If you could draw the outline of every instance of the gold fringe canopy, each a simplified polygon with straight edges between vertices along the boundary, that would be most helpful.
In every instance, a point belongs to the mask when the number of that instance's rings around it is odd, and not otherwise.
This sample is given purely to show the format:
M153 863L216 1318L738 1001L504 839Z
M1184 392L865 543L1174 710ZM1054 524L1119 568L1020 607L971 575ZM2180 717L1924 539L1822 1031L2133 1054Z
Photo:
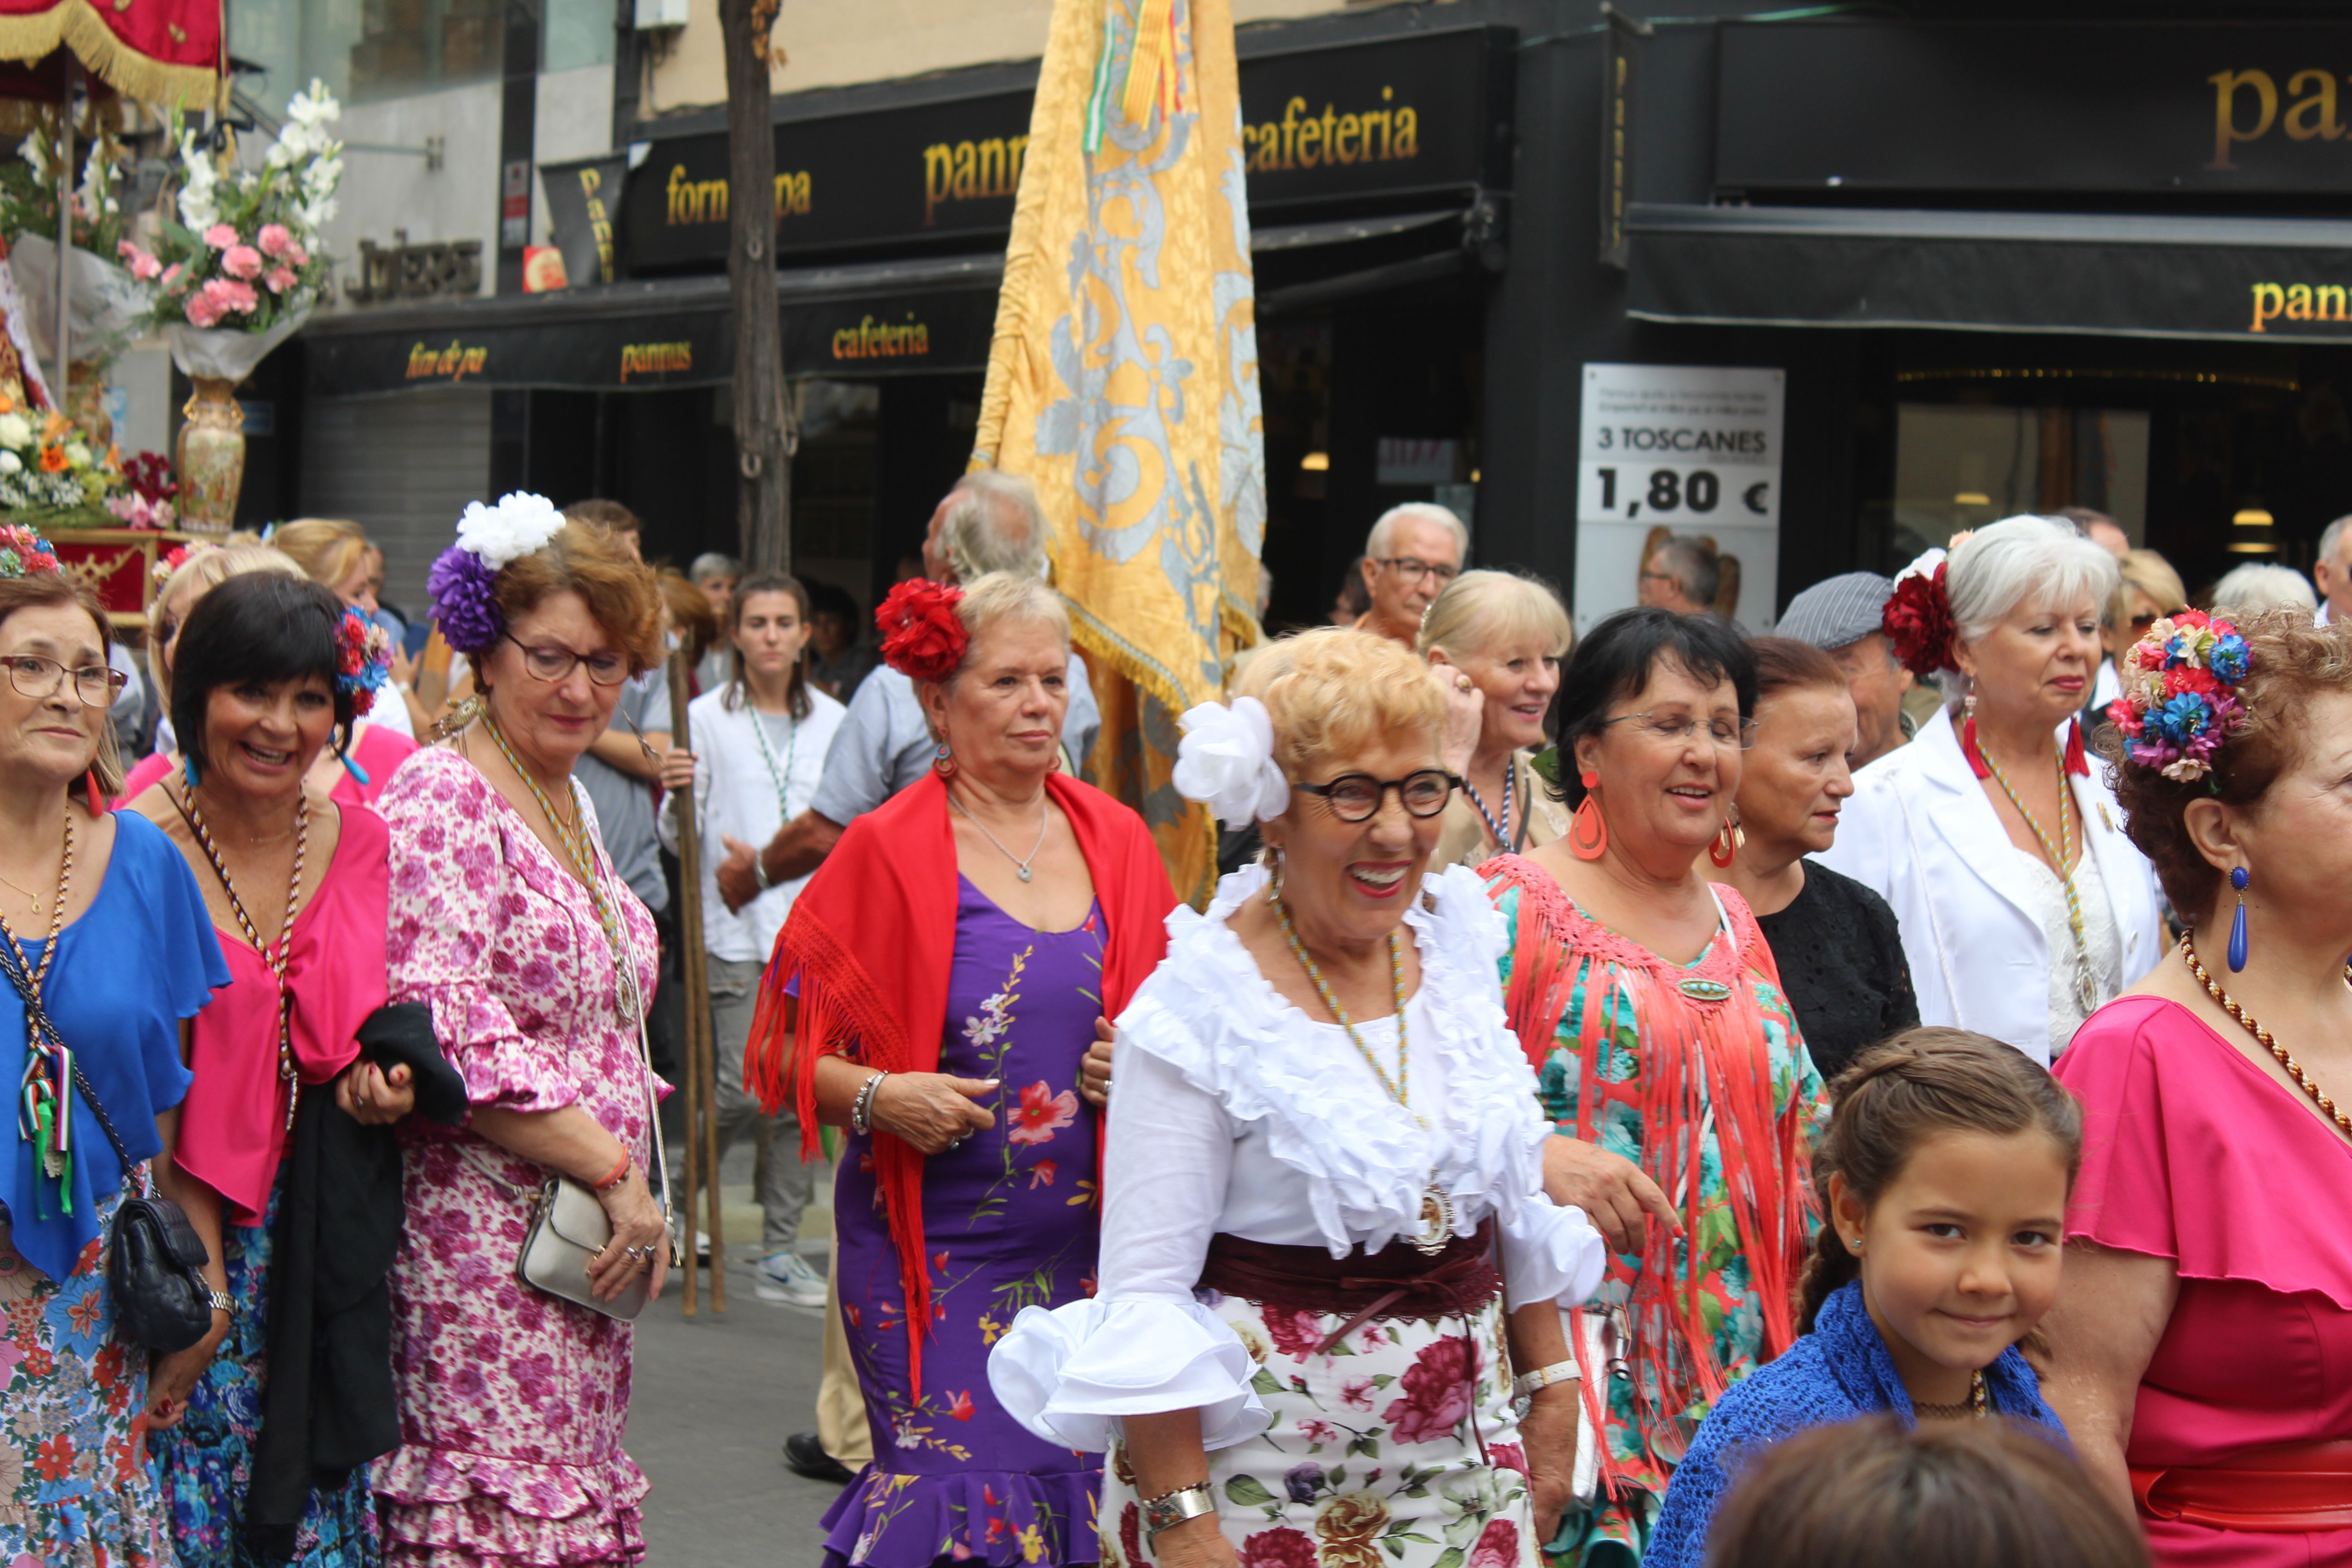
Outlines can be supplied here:
M89 0L61 0L30 15L0 15L0 59L32 62L43 59L61 47L68 47L86 68L123 96L149 102L188 108L213 104L221 93L222 75L211 65L174 64L145 55L116 34Z
M1255 607L1266 507L1238 81L1228 0L1056 0L1033 110L972 464L1028 477L1052 525L1054 567L1105 714L1092 763L1095 779L1141 813L1156 837L1179 895L1199 901L1214 880L1214 823L1171 787L1179 713L1221 696L1232 655L1259 639Z

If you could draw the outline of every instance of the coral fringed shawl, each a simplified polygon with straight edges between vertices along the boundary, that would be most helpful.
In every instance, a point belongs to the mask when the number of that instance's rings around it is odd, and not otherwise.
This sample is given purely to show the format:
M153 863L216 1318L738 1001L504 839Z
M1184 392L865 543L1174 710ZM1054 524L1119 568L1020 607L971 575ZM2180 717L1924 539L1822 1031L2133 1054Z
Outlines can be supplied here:
M1605 929L1580 912L1549 875L1521 857L1505 855L1480 868L1497 898L1510 886L1521 892L1506 1005L1511 1026L1539 1073L1577 986L1587 988L1580 1023L1576 1139L1595 1142L1603 1098L1597 1055L1601 1042L1629 1028L1638 1039L1641 1167L1683 1211L1689 1244L1677 1279L1671 1234L1653 1223L1638 1269L1612 1256L1608 1278L1627 1288L1633 1343L1627 1354L1651 1375L1635 1379L1636 1405L1646 1447L1662 1454L1661 1427L1699 1398L1712 1403L1727 1386L1702 1315L1698 1289L1699 1220L1684 1195L1699 1192L1705 1133L1710 1110L1733 1223L1761 1309L1766 1362L1781 1355L1794 1339L1793 1289L1803 1258L1811 1208L1800 1104L1778 1102L1753 981L1779 984L1776 963L1752 914L1736 892L1718 887L1732 941L1716 940L1698 964L1685 969ZM1587 1367L1583 1385L1590 1419L1601 1426L1601 1369ZM1604 1479L1617 1480L1605 1442L1601 1455ZM1622 1016L1620 990L1632 997L1632 1017Z
M853 822L796 901L764 973L746 1051L745 1086L772 1114L792 1098L799 1112L804 1159L816 1155L815 1062L834 1053L892 1073L937 1071L956 932L958 858L944 783L929 773L882 806ZM1139 815L1094 788L1057 773L1047 776L1047 792L1069 820L1091 875L1104 922L1103 1016L1115 1018L1165 953L1165 919L1176 902L1158 849ZM912 1394L919 1398L923 1334L931 1319L921 1199L924 1156L909 1144L878 1129L873 1137L877 1178L906 1293ZM797 979L797 1017L788 1006L786 987Z

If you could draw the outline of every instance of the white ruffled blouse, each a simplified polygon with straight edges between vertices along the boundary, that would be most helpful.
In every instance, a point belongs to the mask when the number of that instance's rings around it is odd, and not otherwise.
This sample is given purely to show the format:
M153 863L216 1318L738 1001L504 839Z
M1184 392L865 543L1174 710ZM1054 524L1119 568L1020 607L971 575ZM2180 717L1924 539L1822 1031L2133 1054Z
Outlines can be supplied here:
M1265 1244L1324 1246L1335 1258L1419 1234L1423 1190L1433 1176L1454 1200L1459 1234L1496 1218L1508 1307L1551 1300L1574 1306L1597 1289L1605 1263L1605 1245L1579 1209L1555 1207L1542 1191L1541 1147L1551 1131L1538 1107L1533 1074L1505 1018L1497 971L1507 932L1476 876L1459 867L1431 874L1404 918L1422 960L1422 986L1408 1002L1411 1110L1395 1103L1338 1025L1315 1022L1276 993L1224 921L1266 879L1255 865L1223 879L1205 915L1180 906L1168 919L1170 951L1118 1021L1105 1173L1105 1210L1097 1295L1055 1310L1026 1308L991 1353L990 1380L999 1401L1040 1438L1091 1453L1106 1449L1122 1415L1198 1407L1208 1448L1246 1442L1271 1420L1249 1384L1255 1366L1236 1334L1193 1296L1213 1236L1222 1232ZM1399 1074L1394 1017L1357 1027L1393 1081Z

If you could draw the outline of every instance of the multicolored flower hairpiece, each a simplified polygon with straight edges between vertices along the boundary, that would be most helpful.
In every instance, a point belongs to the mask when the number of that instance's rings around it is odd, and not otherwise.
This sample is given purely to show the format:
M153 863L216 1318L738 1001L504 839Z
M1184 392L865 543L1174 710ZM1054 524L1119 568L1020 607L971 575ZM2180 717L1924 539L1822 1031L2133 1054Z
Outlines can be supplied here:
M0 527L0 579L23 577L60 573L61 569L52 545L30 528L16 525Z
M2248 675L2251 660L2247 644L2233 624L2192 608L2157 620L2129 652L2121 668L2125 693L2109 705L2108 717L2125 737L2127 761L2158 770L2166 777L2184 784L2207 777L2213 757L2243 723L2247 711L2237 690Z
M160 554L150 571L152 584L159 593L182 566L199 556L223 547L211 541L195 540L175 547Z
M955 611L963 595L961 588L918 578L897 584L876 612L876 623L882 635L880 651L885 664L913 679L933 683L946 681L960 666L969 645L969 634Z
M376 693L387 685L391 663L391 640L385 630L355 606L346 606L337 627L338 661L334 685L338 691L352 697L355 717L372 711Z
M478 501L469 503L458 523L457 542L439 554L428 574L427 588L432 616L451 648L469 656L480 654L495 645L503 631L503 618L494 598L496 574L509 563L544 548L565 523L563 514L546 498L526 492L511 492L488 507Z

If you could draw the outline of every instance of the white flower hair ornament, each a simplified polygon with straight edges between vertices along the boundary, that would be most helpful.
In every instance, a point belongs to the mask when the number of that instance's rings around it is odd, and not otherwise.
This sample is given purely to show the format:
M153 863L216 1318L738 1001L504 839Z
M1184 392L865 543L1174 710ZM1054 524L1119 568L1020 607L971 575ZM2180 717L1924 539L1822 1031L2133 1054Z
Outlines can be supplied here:
M1171 782L1187 798L1206 804L1225 827L1236 829L1280 816L1287 809L1292 790L1273 754L1274 734L1270 715L1260 700L1245 696L1228 704L1204 703L1185 711L1178 721L1183 733Z
M482 653L497 643L503 631L503 619L495 598L495 584L499 572L514 561L543 549L564 526L565 517L546 498L526 492L511 492L488 507L478 501L469 503L457 524L456 542L440 553L427 575L427 592L435 622L451 648L469 656Z
M543 548L564 525L563 514L547 498L528 492L510 492L488 507L478 500L468 503L457 527L457 545L481 558L493 572L514 561Z

